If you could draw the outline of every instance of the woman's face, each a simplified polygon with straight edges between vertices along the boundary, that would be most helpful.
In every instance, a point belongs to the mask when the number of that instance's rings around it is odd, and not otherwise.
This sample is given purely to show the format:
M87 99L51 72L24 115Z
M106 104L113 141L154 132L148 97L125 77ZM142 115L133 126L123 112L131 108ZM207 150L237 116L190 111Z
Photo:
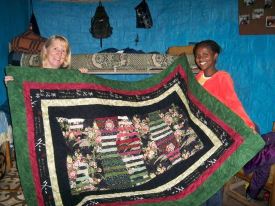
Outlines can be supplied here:
M202 70L208 70L215 69L216 60L218 56L218 53L214 53L211 49L205 46L201 46L196 49L195 57L195 61L198 67Z
M64 62L67 55L66 43L62 41L58 40L60 39L54 39L51 44L47 49L47 57L45 66L48 68L52 68L57 69L61 67L61 66Z

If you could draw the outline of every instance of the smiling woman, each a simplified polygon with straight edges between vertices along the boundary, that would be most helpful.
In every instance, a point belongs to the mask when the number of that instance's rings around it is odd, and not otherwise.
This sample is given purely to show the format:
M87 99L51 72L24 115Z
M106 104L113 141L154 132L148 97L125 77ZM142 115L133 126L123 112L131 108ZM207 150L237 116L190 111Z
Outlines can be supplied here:
M52 36L47 40L43 46L41 53L42 67L45 68L50 68L54 69L63 68L67 68L70 66L71 62L71 52L68 40L65 37L57 35L53 35L55 36Z
M243 120L251 129L255 130L255 125L249 117L245 111L235 91L234 87L234 83L229 73L222 71L217 70L216 65L217 60L221 49L219 45L213 40L205 40L197 43L193 49L193 52L195 57L195 61L200 70L201 70L196 76L197 81L211 94L228 107L235 113L240 116Z
M236 114L255 132L255 126L246 113L235 91L233 81L229 73L222 71L217 70L216 65L217 60L221 50L220 46L215 41L211 40L205 40L198 43L194 46L193 51L195 58L195 62L201 71L196 75L197 82L202 85L207 91L230 109ZM216 194L211 197L203 204L204 206L213 205L222 205L222 190L219 190Z
M71 65L71 51L70 46L68 41L65 37L58 35L54 35L50 37L49 37L45 43L44 44L41 51L41 64L40 66L44 68L52 69L69 68ZM14 80L13 76L6 75L4 79L6 85L8 81L12 81Z

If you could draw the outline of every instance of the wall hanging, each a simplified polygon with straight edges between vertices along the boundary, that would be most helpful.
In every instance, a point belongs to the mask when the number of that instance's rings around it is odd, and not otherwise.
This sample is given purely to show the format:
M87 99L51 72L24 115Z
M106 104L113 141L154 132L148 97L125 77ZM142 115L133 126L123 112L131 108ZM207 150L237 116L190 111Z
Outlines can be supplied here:
M112 33L112 27L111 27L109 22L109 18L104 7L102 5L101 1L99 1L99 4L96 10L94 15L91 20L91 23L90 32L94 38L96 38L100 39L100 45L102 48L102 39L110 37Z
M30 24L31 28L32 26L32 31L38 35L40 35L40 32L38 24L36 20L36 18L34 14L33 7L33 5L32 0L30 2L31 9L32 15L31 13Z
M138 5L135 7L136 13L136 27L139 28L151 28L153 25L153 23L149 8L145 0L141 0L143 1Z
M275 34L275 6L273 0L239 0L239 33L244 35L251 34Z

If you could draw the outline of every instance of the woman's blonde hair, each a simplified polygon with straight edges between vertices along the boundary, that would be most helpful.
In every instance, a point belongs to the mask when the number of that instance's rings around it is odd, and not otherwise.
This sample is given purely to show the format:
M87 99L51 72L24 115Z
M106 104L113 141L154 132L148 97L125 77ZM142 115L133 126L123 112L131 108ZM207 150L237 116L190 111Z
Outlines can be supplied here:
M70 46L68 41L65 37L58 35L54 35L50 37L46 41L43 46L40 54L41 60L41 65L43 68L44 63L47 59L47 48L51 45L54 40L58 40L65 43L66 50L66 54L67 54L65 58L64 63L59 67L63 68L67 68L70 67L71 63L71 51Z

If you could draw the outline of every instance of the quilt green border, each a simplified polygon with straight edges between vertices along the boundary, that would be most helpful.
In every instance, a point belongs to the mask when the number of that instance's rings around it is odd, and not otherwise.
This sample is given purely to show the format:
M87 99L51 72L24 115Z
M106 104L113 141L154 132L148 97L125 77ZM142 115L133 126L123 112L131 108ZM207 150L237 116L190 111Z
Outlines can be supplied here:
M33 82L62 83L93 83L102 84L116 89L139 90L149 88L159 83L179 64L185 69L188 76L188 87L192 94L214 113L235 130L244 137L244 142L216 172L201 186L194 192L183 199L169 202L151 203L145 205L195 205L204 201L213 194L232 176L240 170L245 163L249 160L263 147L264 143L260 136L252 132L241 120L241 119L225 106L219 102L202 88L195 79L185 57L180 57L171 64L167 69L144 80L133 82L124 82L104 79L93 75L82 74L76 70L54 70L39 68L9 66L6 68L7 74L13 76L15 80L8 83L8 94L12 119L14 142L16 153L17 163L22 186L24 190L24 195L28 205L36 205L37 201L34 191L34 185L32 177L31 164L30 162L27 138L27 130L25 109L22 83L25 81Z

